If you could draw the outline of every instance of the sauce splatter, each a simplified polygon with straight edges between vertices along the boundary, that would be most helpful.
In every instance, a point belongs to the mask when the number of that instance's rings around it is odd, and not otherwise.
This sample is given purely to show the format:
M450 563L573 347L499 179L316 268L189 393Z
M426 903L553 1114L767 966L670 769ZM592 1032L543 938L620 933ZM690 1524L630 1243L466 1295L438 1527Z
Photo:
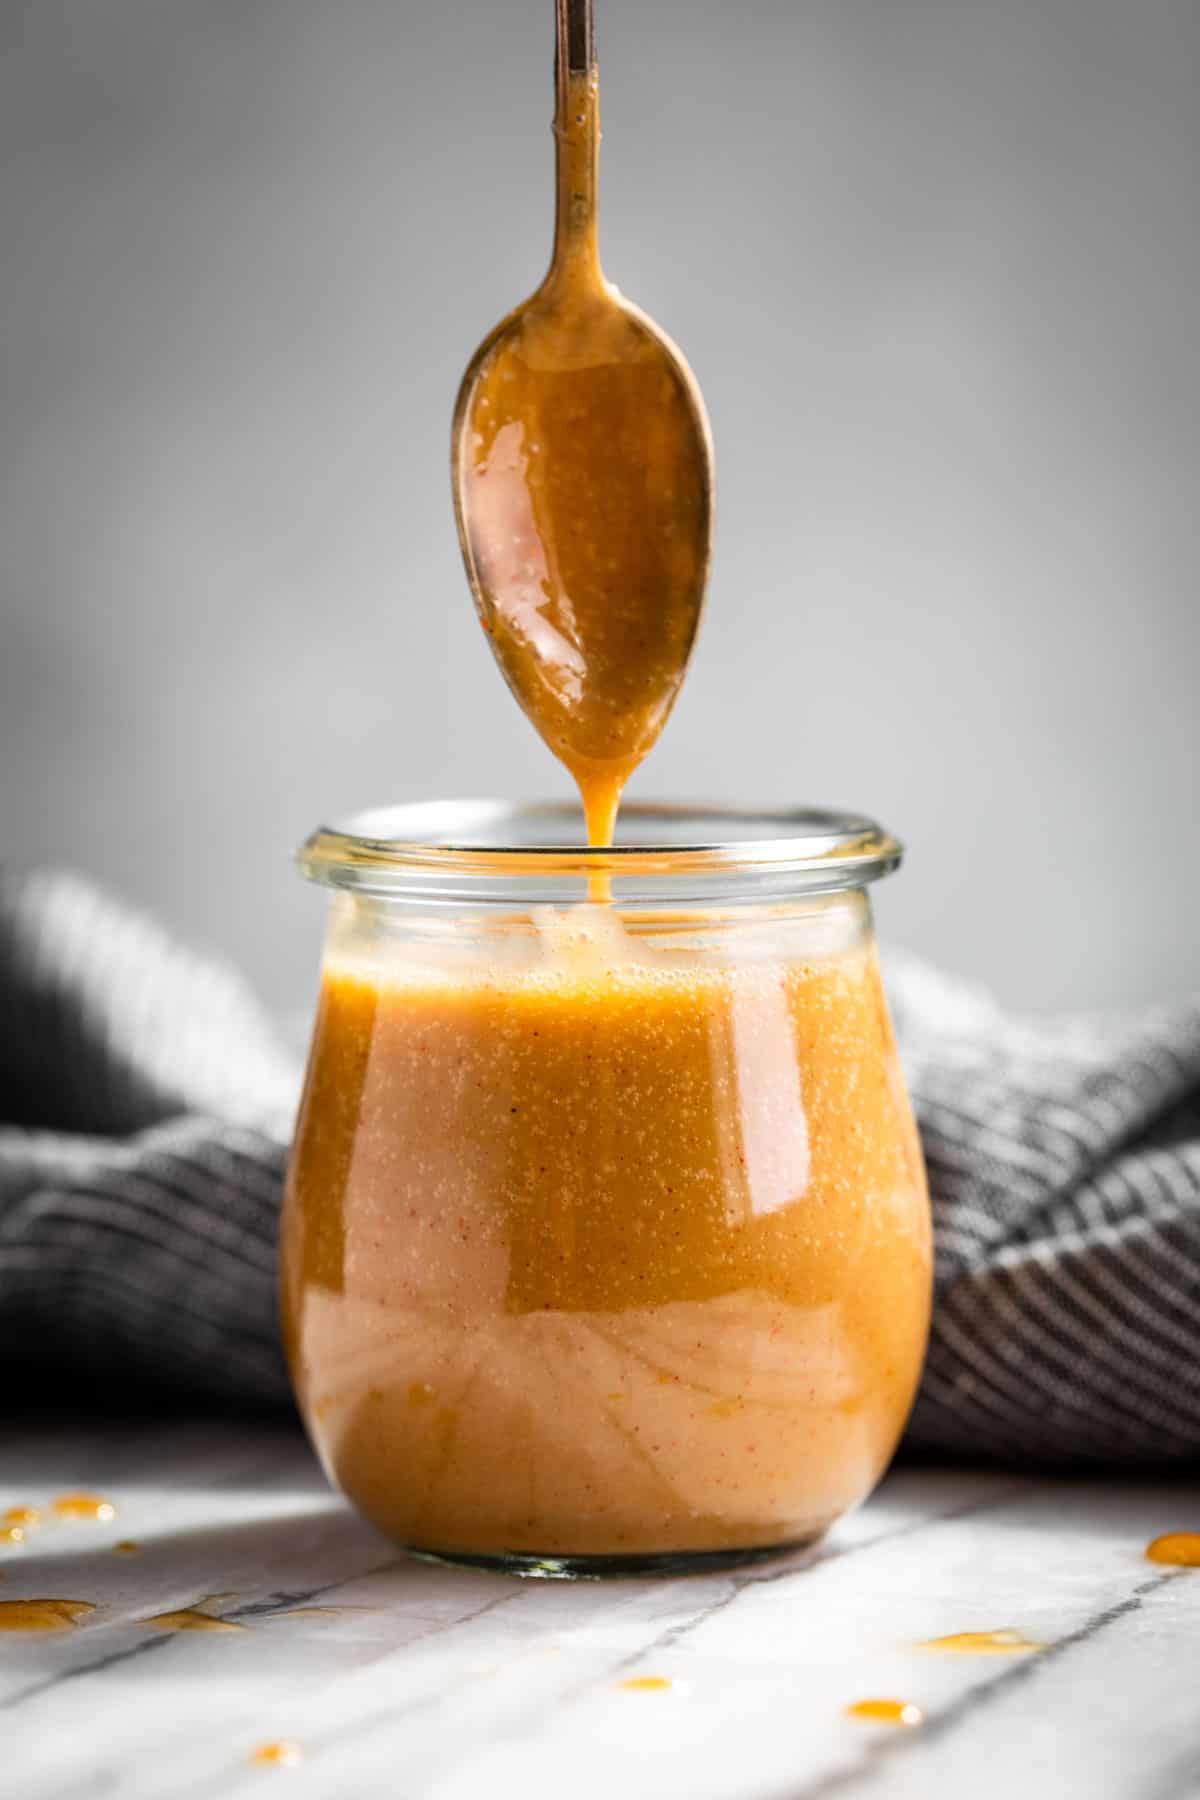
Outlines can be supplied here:
M299 1744L290 1740L277 1740L258 1745L249 1754L248 1760L256 1765L294 1766L303 1759L303 1750Z
M1146 1558L1152 1562L1185 1567L1200 1567L1200 1532L1175 1532L1159 1536L1152 1540L1145 1550Z
M620 1683L620 1687L624 1690L641 1692L669 1690L673 1685L672 1681L664 1676L645 1676L628 1678Z
M846 1709L849 1717L910 1728L924 1724L925 1715L921 1708L912 1702L886 1698L868 1698L850 1704Z
M17 1545L23 1542L26 1534L23 1526L16 1524L0 1525L0 1545Z
M952 1634L924 1641L918 1645L919 1649L945 1653L976 1654L1019 1654L1039 1651L1045 1647L1042 1643L1027 1638L1019 1631L1009 1627L995 1630L971 1631Z
M95 1610L94 1603L65 1599L42 1598L14 1601L0 1602L0 1631L29 1632L51 1632L71 1629L79 1618Z
M192 1606L168 1611L139 1620L138 1624L165 1631L240 1631L245 1629L240 1623L216 1617L217 1610L237 1598L235 1593L216 1593L202 1596Z
M136 1622L144 1626L163 1631L232 1632L246 1629L238 1623L215 1617L196 1608L183 1608L147 1617Z
M39 1508L29 1505L17 1505L8 1508L0 1514L0 1525L11 1527L18 1527L24 1530L35 1528L42 1523L42 1514Z
M67 1521L89 1521L108 1522L116 1517L117 1507L109 1500L101 1496L84 1492L63 1494L51 1501L51 1509L57 1518Z

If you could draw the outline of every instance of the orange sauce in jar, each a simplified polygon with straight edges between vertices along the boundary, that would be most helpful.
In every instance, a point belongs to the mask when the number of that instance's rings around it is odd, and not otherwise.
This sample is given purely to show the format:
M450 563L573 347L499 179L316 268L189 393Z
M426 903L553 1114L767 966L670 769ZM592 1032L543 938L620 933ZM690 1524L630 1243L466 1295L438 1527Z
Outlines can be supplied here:
M915 1390L928 1323L931 1243L923 1174L872 951L866 945L818 960L678 961L633 942L629 953L551 954L517 966L327 963L282 1229L284 1326L294 1377L312 1437L334 1479L371 1520L407 1546L482 1554L647 1555L789 1543L813 1537L872 1488L892 1452Z

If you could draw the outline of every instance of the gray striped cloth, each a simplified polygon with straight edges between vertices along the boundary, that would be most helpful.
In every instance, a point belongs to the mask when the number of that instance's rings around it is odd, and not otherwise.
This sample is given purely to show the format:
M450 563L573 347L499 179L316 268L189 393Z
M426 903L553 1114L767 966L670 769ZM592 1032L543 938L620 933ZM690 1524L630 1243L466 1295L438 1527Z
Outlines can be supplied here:
M280 1186L299 1075L250 993L225 967L181 949L158 928L69 874L0 875L0 1357L6 1392L61 1387L119 1403L148 1388L237 1409L288 1404L275 1312L274 1250ZM889 990L931 1177L937 1245L936 1303L929 1358L906 1442L916 1450L1063 1464L1170 1464L1200 1457L1200 998L1127 1018L1011 1019L981 995L904 959L889 964Z

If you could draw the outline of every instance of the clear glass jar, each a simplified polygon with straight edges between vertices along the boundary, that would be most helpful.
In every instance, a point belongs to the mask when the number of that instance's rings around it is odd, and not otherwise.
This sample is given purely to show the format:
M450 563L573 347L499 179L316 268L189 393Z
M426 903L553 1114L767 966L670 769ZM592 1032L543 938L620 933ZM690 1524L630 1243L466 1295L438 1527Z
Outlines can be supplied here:
M866 884L897 866L901 848L868 820L825 813L764 814L628 805L614 850L574 849L575 809L458 803L393 808L314 835L299 856L301 870L333 891L322 988L281 1227L284 1334L299 1405L328 1474L363 1514L410 1551L540 1574L588 1574L729 1563L813 1540L872 1489L893 1453L916 1389L929 1321L931 1252L924 1171L878 973Z

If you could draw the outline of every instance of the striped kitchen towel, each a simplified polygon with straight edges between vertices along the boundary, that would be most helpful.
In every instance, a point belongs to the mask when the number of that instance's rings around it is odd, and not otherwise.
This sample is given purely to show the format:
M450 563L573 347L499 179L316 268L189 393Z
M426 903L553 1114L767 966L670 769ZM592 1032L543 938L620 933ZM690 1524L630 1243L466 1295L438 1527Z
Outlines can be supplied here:
M0 1365L7 1385L85 1381L89 1395L118 1402L150 1387L238 1407L287 1404L275 1311L274 1250L279 1191L300 1073L246 988L225 967L181 949L158 928L71 875L0 875ZM888 965L891 1001L929 1165L937 1246L936 1301L928 1364L906 1441L920 1450L1062 1464L1179 1462L1200 1457L1200 998L1124 1018L1011 1019L982 995L903 958Z

